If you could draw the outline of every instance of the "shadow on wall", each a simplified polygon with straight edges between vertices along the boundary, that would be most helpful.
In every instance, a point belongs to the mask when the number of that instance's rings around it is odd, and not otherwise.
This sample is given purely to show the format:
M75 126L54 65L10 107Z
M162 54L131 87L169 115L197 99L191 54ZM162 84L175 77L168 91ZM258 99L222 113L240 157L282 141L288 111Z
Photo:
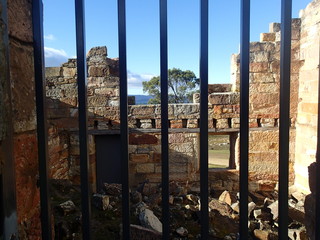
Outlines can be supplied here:
M49 126L49 144L50 178L57 179L68 179L76 184L80 184L80 157L78 127L78 110L75 104L68 104L56 99L47 98ZM119 112L118 107L105 107L105 109L114 119L99 115L89 111L88 128L93 133L88 136L89 149L90 179L93 189L96 189L96 183L101 185L104 180L109 179L108 182L119 182L119 176L121 176L120 155L120 138L119 121L116 120ZM135 185L148 179L152 183L157 183L161 182L161 135L159 131L155 133L151 132L145 133L138 130L129 134L129 169L130 185ZM196 173L198 169L198 133L175 133L169 135L170 179L174 181L187 181L191 182L198 181L198 176ZM111 171L113 176L118 176L113 180L104 175ZM99 126L104 128L97 130L97 120L99 122ZM119 145L117 148L115 144Z
M315 218L316 208L315 210L316 202L316 192L317 164L315 161L314 163L310 164L308 168L309 176L309 187L311 192L307 197L306 195L304 209L305 207L305 224L307 232L308 238L312 240L315 240Z

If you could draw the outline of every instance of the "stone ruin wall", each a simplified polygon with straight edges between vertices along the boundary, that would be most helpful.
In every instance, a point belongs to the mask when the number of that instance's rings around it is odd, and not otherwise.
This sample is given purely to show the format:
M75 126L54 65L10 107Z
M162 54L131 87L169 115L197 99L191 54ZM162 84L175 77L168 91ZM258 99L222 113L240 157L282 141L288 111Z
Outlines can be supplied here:
M308 192L308 176L307 167L315 160L318 92L319 30L318 17L319 1L313 1L301 13L301 19L294 19L292 23L292 39L291 96L290 115L292 127L290 131L290 183L294 182L302 191ZM250 48L250 128L249 165L252 188L259 188L259 183L263 187L263 180L277 181L278 175L278 129L279 119L280 27L279 23L271 23L269 33L262 33L259 42L252 42ZM52 176L60 178L77 179L79 172L77 132L77 117L76 74L75 61L71 60L60 68L53 68L47 69L49 114L50 118L52 147L60 145L60 151L52 151L51 157L52 167ZM90 51L88 55L88 95L89 127L91 132L118 129L119 125L119 80L117 72L117 60L106 58L106 49L97 48ZM239 128L239 54L234 54L231 59L231 72L232 86L230 91L230 85L214 85L209 93L209 128L221 131L226 131ZM140 180L147 178L159 181L160 177L160 133L136 133L130 134L130 173ZM171 174L178 180L197 180L198 163L198 133L179 133L170 135L171 154L182 154L187 157L182 161L173 164L184 164L185 168L179 172ZM158 105L129 105L129 127L137 129L160 128L160 110ZM198 96L195 96L195 104L169 105L169 118L171 128L197 128L199 116ZM210 173L210 179L221 187L237 188L236 183L230 184L230 178L235 183L238 179L238 174L236 170L229 170L224 173L228 179L220 181L223 176L219 173ZM90 135L90 159L92 166L92 174L94 177L95 152L94 135ZM185 147L179 148L182 142Z
M0 78L1 117L0 152L1 163L12 146L16 169L15 173L16 177L19 234L21 239L40 239L39 204L39 190L37 186L38 169L34 90L32 34L31 27L31 1L8 1L10 57L10 78ZM315 161L318 92L319 36L319 17L320 1L316 0L309 4L307 8L301 12L301 31L300 48L298 39L293 39L293 46L297 47L292 56L297 56L293 76L292 86L297 86L291 90L299 96L292 97L293 109L298 109L291 112L292 120L297 130L291 129L291 139L290 146L292 160L295 154L295 184L302 190L308 191L307 180L307 167L310 163ZM78 180L79 171L77 126L77 101L75 81L76 77L74 61L73 59L60 68L50 70L58 71L48 78L48 91L56 89L56 93L48 97L48 101L50 121L49 136L51 174L52 178ZM278 77L269 73L279 70L279 35L277 25L273 25L271 32L262 35L262 41L251 45L251 103L251 126L262 128L276 125L278 96L274 90L279 88ZM96 72L96 77L89 77L89 120L90 129L118 129L119 110L117 106L119 80L117 74L117 60L107 59L107 65L98 53L89 60L93 61L91 73ZM277 155L278 131L274 129L266 131L250 131L250 143L254 142L254 146L250 144L250 169L258 173L264 173L265 167L259 168L258 163L269 157L275 167L267 172L268 177L273 175L276 180L277 164L274 157ZM232 118L232 127L236 128L239 111L237 104L230 108L230 101L223 104L209 105L210 117L215 118L213 114L217 112L215 124L217 128L227 124L226 118ZM211 186L215 188L236 189L235 183L238 179L237 170L230 171L219 171L214 175L210 174ZM134 164L135 155L145 163L153 163L159 160L159 152L151 151L145 154L140 150L149 145L139 142L131 143L131 160ZM197 136L194 132L188 135L177 134L175 142L194 142ZM94 137L90 136L90 161L94 177L95 154ZM238 69L239 59L236 55L232 58L233 68L232 75L235 83L239 80ZM154 125L155 115L148 115L144 118L140 115L140 127ZM192 112L191 117L187 121L188 126L197 127L197 113ZM186 126L185 118L172 119L171 126ZM12 105L13 115L6 123L2 113L7 111ZM4 57L3 36L1 32L0 45L0 58ZM152 139L155 135L158 140L154 142L154 149L159 151L159 137L155 134L148 134ZM7 139L11 123L14 131L12 140ZM276 59L272 62L272 51L267 50L274 45ZM9 85L12 87L12 98L5 95ZM136 113L141 106L130 106L130 112ZM186 104L190 109L197 108L197 104ZM260 94L265 94L262 102L256 99ZM251 188L257 188L257 182L252 181ZM99 86L96 93L90 92L95 86ZM137 119L132 118L130 123L133 127ZM237 84L233 84L233 91L237 92ZM252 97L255 91L261 92L256 97ZM154 110L157 106L143 106ZM263 108L256 108L255 103L259 104ZM4 23L1 14L0 25ZM4 3L0 2L0 12ZM266 50L270 52L266 54L261 51ZM267 116L267 112L275 113ZM197 147L193 151L197 155ZM261 184L261 188L269 186ZM269 79L273 75L270 81L260 79ZM4 144L8 140L10 145ZM157 169L155 165L150 169ZM293 170L290 177L293 179ZM108 104L104 103L108 98ZM130 140L142 135L138 135ZM263 175L257 179L262 179Z
M31 9L32 4L30 0L20 0L18 1L0 1L0 67L1 69L0 84L0 168L1 178L8 173L8 168L12 163L15 170L15 182L0 182L7 188L5 192L11 195L11 197L5 201L14 201L13 195L16 199L17 213L18 220L14 215L6 216L6 221L11 220L10 230L14 231L14 226L17 221L19 232L19 239L40 239L41 234L40 221L40 198L39 189L37 183L39 175L38 170L37 140L36 135L36 116L33 55L33 43ZM6 210L16 203L7 202L4 205ZM6 49L7 39L9 43L9 50L8 53ZM6 69L9 69L9 76L6 75ZM9 66L5 64L9 58ZM1 171L4 166L4 171L3 176ZM6 18L7 17L8 25L6 26ZM7 235L7 240L11 237Z
M250 85L249 94L250 127L278 127L279 123L279 101L280 79L280 39L281 35L279 23L271 23L269 26L269 33L261 33L260 38L260 42L250 42ZM261 132L251 130L249 140L249 170L257 173L258 179L269 179L275 181L278 179L278 163L279 133L277 128ZM295 149L295 143L296 133L295 129L297 114L299 83L299 72L303 62L300 58L300 41L301 19L292 19L292 33L291 42L292 46L291 57L291 78L290 101L290 117L291 121L290 140L290 150L289 162L290 182L292 182L295 176L294 171ZM233 90L238 93L240 89L240 54L234 54L231 58L231 79L233 83Z
M301 29L300 50L300 60L304 63L299 72L299 95L298 112L296 126L296 135L295 180L295 185L304 192L309 192L308 177L308 166L315 161L317 138L318 96L319 72L319 43L320 39L319 35L320 31L320 1L313 1L303 10L301 10L300 15L302 23Z
M278 139L280 51L280 25L273 22L270 26L270 33L261 33L261 42L251 42L250 53L250 124L249 169L252 189L258 189L264 186L266 182L276 183L278 176ZM78 123L76 72L76 62L71 58L68 62L57 68L47 68L46 72L47 80L47 90L50 124L50 146L51 176L55 178L69 179L78 182L79 178L79 156L77 127ZM88 96L90 161L92 182L95 183L95 151L94 134L108 134L108 131L119 129L119 93L118 60L107 58L107 49L103 47L98 47L90 50L87 56L88 62ZM148 179L152 182L161 182L161 144L160 133L155 130L161 128L160 105L129 105L129 127L137 130L129 135L130 173L131 185ZM209 129L213 132L237 132L239 127L239 115L240 111L239 102L239 54L234 54L231 59L231 71L233 84L217 84L209 86L208 102L209 122ZM199 146L198 133L185 131L169 134L170 162L170 179L180 181L199 181ZM295 125L297 114L299 75L299 70L302 63L299 58L300 42L300 19L294 19L292 23L293 28L292 41L293 48L292 52L291 117L292 127L290 133L290 182L294 182ZM198 128L199 118L199 95L194 95L194 103L186 104L169 104L169 120L170 128L178 130L186 128L190 130ZM238 188L238 170L233 170L223 171L226 177L215 171L209 174L215 188L228 188L234 190ZM236 163L238 160L238 152L236 148ZM142 132L149 129L148 133Z

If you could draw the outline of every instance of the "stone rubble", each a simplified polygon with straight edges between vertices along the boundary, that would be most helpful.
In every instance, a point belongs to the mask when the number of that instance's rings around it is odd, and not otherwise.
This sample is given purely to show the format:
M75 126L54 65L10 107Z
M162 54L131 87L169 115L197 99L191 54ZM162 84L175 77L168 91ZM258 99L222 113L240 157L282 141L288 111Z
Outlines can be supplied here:
M135 189L131 189L130 196L131 215L130 220L133 240L140 239L161 239L162 226L161 201L161 186L152 185L145 183ZM195 239L200 239L201 218L200 209L200 197L198 192L190 191L191 188L182 185L176 182L170 182L170 239L176 240ZM221 194L217 192L209 197L209 228L210 239L221 240L236 240L238 235L239 219L239 194L235 192L223 191ZM249 239L267 240L278 239L278 206L277 193L263 192L250 192L250 197L248 202L249 230ZM109 226L108 232L112 232L113 236L120 236L121 228L121 184L106 184L104 190L92 196L93 212L93 221L101 223L109 216L110 220L118 223L110 227L111 223L106 221L105 226ZM303 209L305 196L302 193L292 192L289 198L289 240L307 240L307 233L305 225L304 208ZM66 239L72 239L73 234L79 234L80 228L73 227L75 223L79 223L81 216L80 209L74 201L68 200L57 204L56 209L61 209L55 214L58 214L56 226ZM58 216L67 216L71 222L67 222ZM93 231L98 232L102 230L98 228ZM102 218L95 218L100 215Z

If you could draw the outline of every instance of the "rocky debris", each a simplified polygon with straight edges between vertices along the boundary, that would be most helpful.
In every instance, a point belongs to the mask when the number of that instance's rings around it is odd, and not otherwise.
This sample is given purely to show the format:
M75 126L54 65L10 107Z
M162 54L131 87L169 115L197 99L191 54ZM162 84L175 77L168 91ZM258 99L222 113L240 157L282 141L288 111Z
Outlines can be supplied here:
M141 211L139 215L139 219L142 226L147 228L150 229L154 230L161 233L162 231L162 224L158 218L156 217L152 211L148 209L145 209Z
M74 203L72 202L74 201L69 200L64 202L60 204L59 203L58 209L60 209L63 214L63 215L67 215L74 212L76 209L76 207Z
M296 202L302 201L303 202L305 201L306 195L300 192L296 191L297 192L294 192L291 194L292 198L296 200Z
M255 229L254 231L254 235L257 239L262 240L278 240L278 235L273 232L272 232L268 230L263 230Z
M248 216L250 216L250 215L254 209L255 209L256 205L254 202L250 202L248 205Z
M162 238L162 234L156 231L146 228L142 227L142 226L130 224L130 234L131 240L161 240Z
M135 191L131 193L131 201L136 204L137 203L141 202L142 200L142 194L140 192L136 191Z
M162 225L161 221L162 217L161 185L152 184L148 182L144 182L138 188L130 190L131 212L130 218L132 234L132 239L161 239ZM201 226L200 201L200 194L187 187L175 182L171 182L169 199L170 205L170 239L180 240L193 239L199 239ZM249 234L249 239L278 239L277 233L278 229L278 207L277 194L268 192L250 192L250 197L248 198ZM210 239L221 240L236 240L238 235L239 221L239 199L236 198L237 193L224 191L221 195L218 195L218 199L210 196L208 209L209 213L209 231ZM117 184L105 184L106 187L103 193L93 195L92 203L95 207L93 210L93 232L100 234L100 236L109 236L104 239L115 239L120 237L121 209L121 185ZM307 240L307 233L304 223L305 218L303 196L292 191L289 201L289 240ZM71 218L71 223L65 221L55 217L55 220L59 219L59 223L55 225L58 230L56 234L70 237L64 239L73 239L72 236L76 231L74 226L79 227L81 213L79 208L80 204L74 204L76 209ZM67 214L60 210L60 216ZM306 203L310 197L306 196ZM57 206L60 208L61 200ZM74 198L69 198L74 202Z
M176 229L176 232L179 236L184 237L188 236L188 230L187 229L183 227L178 227L180 228Z
M237 233L239 228L239 222L234 219L233 219L231 214L226 215L222 215L220 211L214 209L210 211L209 216L210 226L214 231L214 237L223 238L228 235L232 233Z
M221 214L219 215L226 216L231 216L231 214L233 211L233 209L228 204L221 202L220 201L216 199L212 199L209 203L209 208L211 211L216 210Z
M273 216L273 220L279 219L278 218L279 213L278 210L278 201L275 201L275 202L269 205L268 208L270 209Z
M224 191L219 197L219 201L227 203L228 205L232 205L232 202L233 204L236 200L236 198L231 195L229 191Z
M106 195L116 196L120 196L122 191L122 187L121 184L117 184L113 183L112 184L106 183L104 185L104 190Z
M98 194L94 194L93 197L93 205L99 209L103 210L107 210L109 206L110 200L109 196L108 195Z
M187 194L186 197L187 200L191 201L191 203L195 204L199 204L200 198L199 197L192 194Z

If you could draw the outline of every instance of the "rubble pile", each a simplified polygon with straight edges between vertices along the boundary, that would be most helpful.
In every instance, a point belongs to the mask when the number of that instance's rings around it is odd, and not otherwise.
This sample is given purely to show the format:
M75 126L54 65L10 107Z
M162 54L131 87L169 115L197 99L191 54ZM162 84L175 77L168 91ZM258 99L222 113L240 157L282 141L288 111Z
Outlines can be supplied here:
M146 181L135 189L131 189L130 196L130 200L131 214L130 218L132 239L137 239L141 240L148 239L161 239L162 226L161 215L161 186L153 186ZM200 213L201 207L199 193L196 189L190 189L189 185L183 186L176 182L171 182L169 189L170 196L169 200L170 204L170 224L171 234L170 239L178 240L191 239L200 239L201 218ZM121 235L121 184L109 184L105 183L102 191L93 195L92 200L92 228L94 233L95 239L118 239ZM239 193L226 191L222 192L217 192L211 191L208 208L209 214L209 231L210 239L223 239L234 240L238 238L239 216ZM249 235L251 239L267 240L278 239L278 201L276 192L250 192L248 199ZM55 206L56 212L60 217L54 219L61 222L55 221L56 233L56 239L78 239L80 232L81 215L79 206L69 199ZM291 192L289 200L289 238L292 240L307 240L307 232L305 226L305 217L304 202L306 196L298 192ZM69 222L73 213L73 221L68 223L63 219L68 215ZM57 238L63 234L63 238Z

